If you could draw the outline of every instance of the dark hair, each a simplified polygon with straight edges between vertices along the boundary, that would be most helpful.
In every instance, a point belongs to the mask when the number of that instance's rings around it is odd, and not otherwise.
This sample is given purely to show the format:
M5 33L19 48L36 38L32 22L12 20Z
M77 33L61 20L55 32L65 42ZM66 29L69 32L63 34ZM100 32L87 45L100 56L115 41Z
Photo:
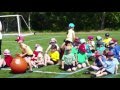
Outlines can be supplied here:
M52 49L57 49L57 46L56 45L52 45L51 48Z

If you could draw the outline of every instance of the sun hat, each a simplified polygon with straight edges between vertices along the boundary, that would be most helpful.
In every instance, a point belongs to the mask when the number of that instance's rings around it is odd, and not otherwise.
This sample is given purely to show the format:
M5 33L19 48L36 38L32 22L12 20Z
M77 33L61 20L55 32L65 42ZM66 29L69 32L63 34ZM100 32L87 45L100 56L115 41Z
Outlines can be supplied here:
M58 41L54 38L51 38L50 43L52 42L56 42Z
M84 43L83 45L82 43L79 47L79 51L85 53L86 51Z
M6 55L11 55L9 49L5 49L3 54Z
M21 40L22 41L24 41L24 37L22 36L18 36L15 41L17 41L17 42Z
M102 40L102 37L101 36L97 36L96 39L97 40Z
M40 46L38 46L35 51L43 52L43 48Z
M85 39L80 39L80 43L82 44L87 42L86 41Z
M106 54L109 56L113 56L114 54L114 53L110 51Z
M74 23L70 23L69 26L70 27L74 28L75 26L75 24Z
M89 41L90 40L95 38L92 36L88 36Z

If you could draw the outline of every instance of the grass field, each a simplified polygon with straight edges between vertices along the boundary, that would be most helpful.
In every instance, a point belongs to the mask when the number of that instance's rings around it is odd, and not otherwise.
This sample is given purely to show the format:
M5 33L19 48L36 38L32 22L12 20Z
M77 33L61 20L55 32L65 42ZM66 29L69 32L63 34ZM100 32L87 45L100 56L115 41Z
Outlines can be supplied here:
M0 70L0 78L90 78L90 75L83 74L84 71L88 69L78 69L77 71L73 72L66 72L62 70L59 69L59 66L53 65L48 65L50 66L43 67L36 69L37 68L32 69L35 71L32 73L30 73L26 71L26 73L22 74L14 74L10 72L12 71L8 70ZM37 33L36 35L28 36L25 37L25 43L31 47L33 51L34 49L34 45L37 43L41 45L42 47L43 45L44 51L45 51L48 45L49 41L52 37L55 37L57 39L59 46L62 44L64 39L65 39L66 35L65 31L64 33ZM16 53L20 53L21 52L18 46L17 42L15 42L16 36L3 36L2 51L7 48L12 52L10 53L14 56ZM88 35L93 35L95 37L98 35L104 37L104 34L107 32L103 31L105 32L80 32L76 33L76 37L77 36L81 38L87 38ZM110 33L111 37L116 38L118 40L119 40L118 42L120 43L120 38L119 39L120 32L118 31L111 31L113 32L106 31ZM100 78L120 78L120 74L116 75L111 75L103 77ZM119 71L120 73L120 68Z

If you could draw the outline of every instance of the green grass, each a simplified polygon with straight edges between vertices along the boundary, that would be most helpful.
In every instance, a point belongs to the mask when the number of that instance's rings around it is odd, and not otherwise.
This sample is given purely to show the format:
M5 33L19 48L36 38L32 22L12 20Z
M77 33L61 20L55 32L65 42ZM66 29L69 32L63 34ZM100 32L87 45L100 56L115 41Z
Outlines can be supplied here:
M35 72L31 73L27 72L23 74L14 74L7 70L8 71L0 70L0 78L89 78L92 76L84 74L83 73L85 70L72 74L63 75L62 73L62 75L56 74L41 73L37 73ZM59 33L37 33L36 35L28 36L25 37L25 43L31 47L33 51L34 49L35 44L37 44L37 43L41 45L42 47L43 45L44 51L45 51L49 44L50 39L53 37L55 37L57 39L59 47L63 42L63 40L64 40L66 36L66 32L61 32ZM4 49L8 48L11 52L11 53L14 57L16 53L20 53L21 52L17 43L15 40L16 38L16 36L3 36L2 49L3 52L4 50ZM119 39L120 32L118 31L105 31L101 32L77 32L76 35L77 36L81 38L86 38L86 40L88 35L93 35L95 37L98 35L104 37L104 34L107 32L109 32L111 36L111 37L115 38L119 40L118 42L120 43L120 37ZM59 66L51 65L50 66L42 67L38 69L33 69L36 70L45 71L63 73L61 72L66 72L64 71L59 69ZM115 75L113 76L111 77L113 78L120 78L120 75ZM108 78L110 77L105 77ZM90 63L92 63L91 61Z

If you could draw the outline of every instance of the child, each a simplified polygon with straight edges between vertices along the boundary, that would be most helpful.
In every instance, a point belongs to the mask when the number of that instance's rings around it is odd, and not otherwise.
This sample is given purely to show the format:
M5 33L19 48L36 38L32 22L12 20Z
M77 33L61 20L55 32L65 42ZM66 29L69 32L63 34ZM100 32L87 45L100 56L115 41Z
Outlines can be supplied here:
M60 51L60 59L62 59L62 55L63 56L65 52L65 48L66 46L70 46L73 47L72 42L73 41L69 38L67 38L61 46Z
M94 37L92 36L88 36L88 40L87 44L89 45L91 51L94 50L95 50L95 42L93 41Z
M98 41L97 40L96 46L96 50L102 54L103 54L104 50L106 49L103 43L104 42Z
M50 39L49 45L45 52L47 54L49 50L50 50L52 45L56 45L57 47L58 52L60 48L59 47L57 43L57 40L55 38L51 38L51 41Z
M13 57L11 55L9 50L7 49L5 49L3 55L4 55L4 59L1 59L0 62L0 68L3 67L10 67L10 63L12 62Z
M80 42L81 40L81 45L79 47L79 51L77 57L78 61L77 59L78 63L77 67L79 68L81 68L84 67L82 68L86 67L86 62L89 67L90 65L88 61L88 58L86 54L85 41L85 39L81 39Z
M95 55L95 60L93 64L93 66L92 64L90 68L94 70L98 70L97 71L101 69L102 67L103 69L103 66L100 61L100 58L104 63L106 61L106 57L103 57L105 56L100 53L100 52L96 52Z
M43 52L43 48L38 44L36 44L35 47L35 49L33 53L34 53L32 58L31 61L32 65L37 68L40 66L44 66Z
M45 57L45 65L50 64L57 64L59 62L60 58L59 52L57 50L57 46L56 45L52 45L51 48L51 50L48 56L46 53L44 59Z
M2 39L2 32L1 34L2 30L2 24L0 20L0 60L1 58L1 51Z
M110 41L109 46L109 50L114 53L114 57L118 59L120 62L120 46L115 44L115 42L114 41Z
M70 23L69 25L69 29L67 34L67 38L70 38L72 42L73 42L75 38L75 34L74 27L75 27L74 23Z
M104 42L106 47L109 47L109 43L112 39L109 34L110 33L106 33L105 35L105 39L102 41Z
M22 36L18 36L16 40L19 45L22 52L23 53L19 55L24 58L25 58L26 62L30 65L29 66L30 71L28 72L33 72L32 69L31 59L33 56L33 52L31 48L27 45L23 43L24 41L24 37Z
M110 74L115 74L115 73L117 69L118 68L116 68L118 64L116 63L118 63L113 56L115 55L111 52L108 52L107 56L108 54L108 58L105 62L104 64L103 62L100 58L100 61L104 67L105 68L103 68L96 73L94 73L96 74L92 76L93 78L98 77L99 77Z
M76 60L74 55L75 54L71 53L71 47L70 46L66 46L65 49L66 53L63 55L62 59L62 63L61 68L65 70L66 71L73 71L71 70L75 71L76 69L75 64L75 60Z

